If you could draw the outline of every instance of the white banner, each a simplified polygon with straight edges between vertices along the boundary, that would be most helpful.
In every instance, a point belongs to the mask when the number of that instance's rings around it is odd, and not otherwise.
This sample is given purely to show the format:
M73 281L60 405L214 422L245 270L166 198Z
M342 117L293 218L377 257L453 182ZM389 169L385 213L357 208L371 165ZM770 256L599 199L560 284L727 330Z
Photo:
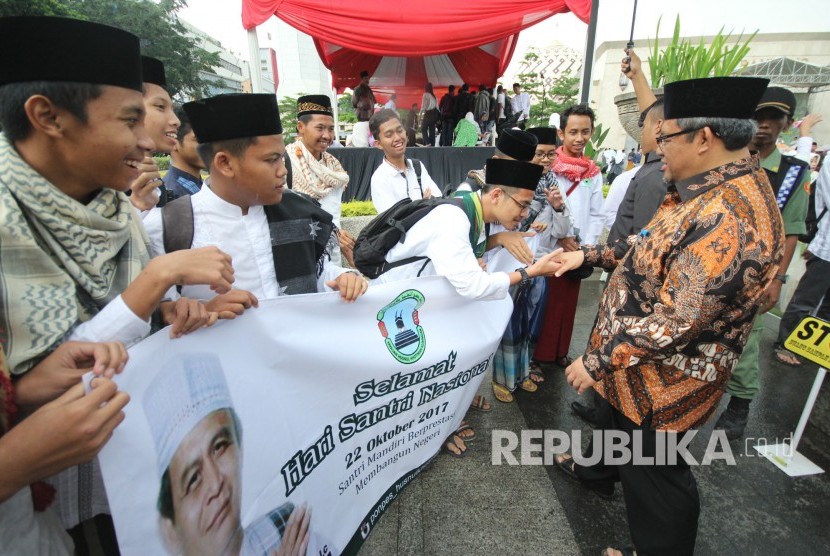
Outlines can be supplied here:
M512 300L470 301L459 296L444 278L432 277L374 286L353 304L345 304L336 293L282 297L264 302L241 317L172 341L165 329L132 348L128 367L118 378L119 386L131 395L125 418L99 457L122 554L271 554L279 544L282 527L292 509L306 504L311 511L311 541L308 554L355 553L390 502L440 449L444 441L459 425L486 371L512 311Z

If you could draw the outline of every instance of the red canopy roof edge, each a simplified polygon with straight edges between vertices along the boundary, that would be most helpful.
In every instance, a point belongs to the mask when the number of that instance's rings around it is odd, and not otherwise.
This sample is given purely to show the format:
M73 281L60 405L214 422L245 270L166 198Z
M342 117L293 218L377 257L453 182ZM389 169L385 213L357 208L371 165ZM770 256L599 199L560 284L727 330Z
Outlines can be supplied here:
M463 4L437 0L425 0L398 2L391 10L388 0L362 0L359 12L355 8L353 0L242 0L242 21L245 28L250 29L264 22L272 15L276 15L292 26L316 38L357 51L381 55L414 57L442 54L474 47L513 35L557 13L572 11L587 24L590 16L591 0L484 0Z

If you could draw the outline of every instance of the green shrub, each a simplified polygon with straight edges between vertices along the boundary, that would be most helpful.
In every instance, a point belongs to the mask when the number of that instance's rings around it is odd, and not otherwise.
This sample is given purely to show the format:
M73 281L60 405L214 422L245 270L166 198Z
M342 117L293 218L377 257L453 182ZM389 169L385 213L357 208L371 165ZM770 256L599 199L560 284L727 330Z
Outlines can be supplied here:
M154 156L153 158L158 166L159 170L164 171L168 170L170 166L170 159L169 155L165 155L161 156Z
M373 201L352 201L341 204L341 217L371 216L378 214L372 202Z

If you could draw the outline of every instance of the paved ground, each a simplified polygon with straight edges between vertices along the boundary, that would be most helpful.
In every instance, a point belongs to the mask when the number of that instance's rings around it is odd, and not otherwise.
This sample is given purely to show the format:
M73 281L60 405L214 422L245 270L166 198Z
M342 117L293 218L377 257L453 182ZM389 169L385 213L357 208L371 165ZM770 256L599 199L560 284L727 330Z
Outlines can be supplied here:
M630 545L619 485L613 500L608 503L564 477L556 467L491 465L491 430L502 429L518 432L528 429L582 430L586 439L591 429L569 411L568 404L577 397L558 370L548 373L546 385L535 394L520 393L517 403L506 405L494 401L487 382L481 389L496 406L490 414L470 413L478 434L468 457L460 460L440 455L432 466L421 474L387 510L361 551L362 555L517 554L596 555L607 544ZM737 460L734 466L721 462L695 469L702 505L696 554L830 554L830 477L826 474L791 479L765 459L756 456L752 443L734 442L730 445ZM752 405L747 437L765 437L773 443L793 432L815 375L815 365L796 370L773 363L769 351L778 324L770 322L761 349L762 391ZM830 388L825 384L798 450L830 473ZM571 354L577 357L587 341L601 289L598 281L585 281L582 287ZM692 455L701 459L712 424L702 430L692 445Z

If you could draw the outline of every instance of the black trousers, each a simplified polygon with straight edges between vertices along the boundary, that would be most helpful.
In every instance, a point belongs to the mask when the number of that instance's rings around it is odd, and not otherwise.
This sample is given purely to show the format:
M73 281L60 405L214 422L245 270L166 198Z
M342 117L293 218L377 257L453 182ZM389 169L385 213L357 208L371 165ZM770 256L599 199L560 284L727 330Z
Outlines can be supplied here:
M816 316L824 320L830 320L830 267L830 262L815 256L806 262L806 270L799 283L792 297L780 322L779 333L776 346L780 348L802 319L810 314L818 307Z
M589 483L592 488L608 492L613 489L613 484L618 481L622 484L629 528L635 548L639 556L660 555L693 555L700 510L699 496L695 479L689 466L682 458L678 458L676 465L634 465L632 461L621 465L606 465L601 462L591 466L576 465L575 470L582 481ZM647 417L641 425L637 425L600 397L598 405L598 425L595 430L619 430L632 436L635 430L642 431L642 456L654 458L656 451L656 432L650 428L651 416ZM595 448L592 440L586 455L590 458ZM629 441L630 450L634 441Z

